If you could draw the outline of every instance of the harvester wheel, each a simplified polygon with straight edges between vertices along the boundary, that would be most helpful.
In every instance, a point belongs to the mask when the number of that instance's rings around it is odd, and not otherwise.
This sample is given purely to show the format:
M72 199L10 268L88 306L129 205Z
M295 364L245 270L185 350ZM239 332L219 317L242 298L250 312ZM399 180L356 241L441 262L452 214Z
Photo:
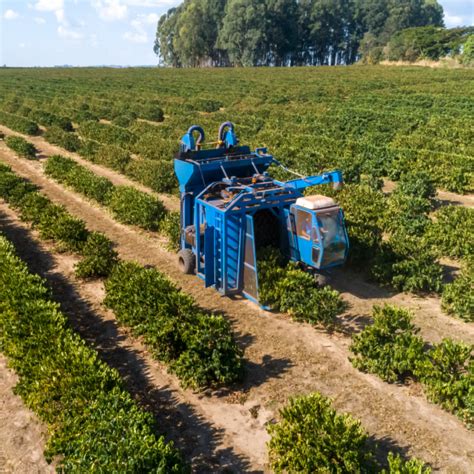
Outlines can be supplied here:
M188 274L194 274L195 270L195 257L193 253L190 249L182 249L178 254L178 261L179 267L183 273Z

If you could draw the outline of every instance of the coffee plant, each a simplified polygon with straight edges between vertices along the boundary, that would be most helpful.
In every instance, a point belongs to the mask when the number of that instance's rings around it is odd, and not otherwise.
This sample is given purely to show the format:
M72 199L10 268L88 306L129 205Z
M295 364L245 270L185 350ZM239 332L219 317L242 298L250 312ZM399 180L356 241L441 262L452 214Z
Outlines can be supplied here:
M0 122L4 125L15 131L29 135L38 135L40 130L36 122L34 122L26 118L19 116L0 110Z
M60 146L65 149L71 152L79 151L81 147L81 142L79 138L75 133L66 131L61 128L53 126L54 127L49 127L43 136L49 142L56 145Z
M159 229L160 223L166 214L166 210L162 202L156 198L145 193L139 191L132 187L124 186L116 186L110 194L108 206L115 218L125 224L136 225L145 229L155 231Z
M417 334L419 330L411 323L411 314L406 310L386 305L382 307L373 307L373 323L365 328L361 333L354 336L350 349L354 355L351 359L352 364L360 370L375 374L389 382L403 382L408 376L420 382L430 400L460 417L468 427L474 424L474 359L473 355L474 347L447 338L430 348Z
M56 155L49 158L45 166L45 173L60 182L72 187L76 191L97 202L106 205L108 202L110 194L114 186L108 179L96 175L91 171L78 164L74 160L62 156Z
M76 266L76 275L81 278L87 278L108 277L113 268L118 262L118 253L114 250L112 242L104 235L98 232L90 232L81 250L83 258Z
M187 471L180 455L170 443L166 443L162 436L157 436L153 417L141 409L125 389L118 372L104 363L95 351L70 329L67 319L61 312L58 304L50 300L50 293L45 283L39 276L30 274L25 264L15 255L13 247L4 237L0 237L0 349L8 359L9 365L20 377L14 391L22 397L25 404L47 424L49 437L46 445L45 456L49 462L56 460L58 472L168 472L179 473Z
M428 474L432 471L417 459L405 460L389 451L387 459L388 469L377 463L373 447L369 446L368 437L360 422L347 414L338 414L332 406L331 400L316 392L308 395L290 399L286 406L280 410L278 422L267 426L271 439L268 444L271 469L277 473L297 472L302 473L362 473L366 472L402 474Z
M233 337L230 325L223 316L210 314L198 307L192 298L184 293L159 271L151 268L144 268L134 263L119 263L114 267L110 277L105 283L106 295L104 303L113 310L120 322L132 328L135 334L143 336L145 342L153 352L154 356L168 364L171 371L179 377L183 386L202 387L228 384L240 378L242 374L242 354Z
M451 284L449 283L444 286L442 294L442 309L449 314L456 316L468 322L474 322L474 263L471 259L464 263L464 266L460 273Z
M311 274L302 270L294 263L285 264L284 260L277 249L267 248L260 250L258 263L259 277L259 298L261 303L277 311L287 312L294 320L314 324L320 323L328 327L335 323L336 316L342 313L346 306L338 292L328 287L320 288Z
M15 136L8 136L5 140L6 145L11 149L21 156L28 159L35 159L37 151L34 145L21 137Z
M411 322L412 316L408 311L394 306L384 305L386 306L374 306L372 315L373 323L365 328L361 333L354 336L350 349L355 356L351 358L352 365L362 371L376 374L386 381L391 382L402 381L414 372L416 363L424 358L424 342L421 337L417 335L418 331Z

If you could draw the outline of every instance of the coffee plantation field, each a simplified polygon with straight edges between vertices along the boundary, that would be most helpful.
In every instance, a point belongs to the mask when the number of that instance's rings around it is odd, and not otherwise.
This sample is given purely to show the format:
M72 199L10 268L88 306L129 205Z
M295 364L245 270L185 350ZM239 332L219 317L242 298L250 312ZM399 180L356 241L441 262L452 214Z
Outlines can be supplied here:
M161 443L162 437L176 446L159 445L177 472L190 466L193 472L316 472L468 472L472 469L473 423L474 325L473 286L474 238L474 70L410 67L354 66L349 67L210 69L0 69L0 230L11 243L3 242L6 261L25 276L28 270L13 254L34 262L39 253L55 264L31 266L47 281L40 280L66 309L61 317L75 342L76 332L104 358L100 370L118 379L103 392L120 390L120 397L152 415L145 428ZM222 298L196 278L179 273L175 253L179 236L179 197L172 164L181 136L193 124L202 125L209 141L215 141L220 122L233 121L241 144L264 147L290 169L306 175L339 168L346 182L342 190L319 188L306 190L333 196L343 207L351 245L348 264L334 272L323 289L300 266L286 263L272 248L259 253L261 296L271 313L239 298ZM78 458L66 436L59 442L50 438L46 459L75 470L104 461L104 453L88 444L87 462ZM36 387L21 391L21 398L49 425L56 424L55 404L38 407L49 396ZM3 333L0 325L1 351L25 383L14 347L26 347L16 334ZM19 304L11 282L12 301L0 313L5 328L14 327L13 313ZM87 436L107 432L108 417L88 419ZM274 167L271 173L282 180L294 178L286 169ZM149 461L137 453L134 473ZM75 395L56 390L59 404ZM74 411L74 424L90 412ZM89 317L80 316L86 303ZM51 367L61 362L55 355ZM31 319L38 328L42 319Z

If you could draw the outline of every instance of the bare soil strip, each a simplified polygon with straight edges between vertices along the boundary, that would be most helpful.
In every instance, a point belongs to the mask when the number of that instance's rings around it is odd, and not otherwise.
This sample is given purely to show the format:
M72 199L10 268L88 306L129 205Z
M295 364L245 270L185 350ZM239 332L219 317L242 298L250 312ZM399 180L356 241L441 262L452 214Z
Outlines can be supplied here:
M0 473L5 474L15 473L42 474L55 472L54 466L48 465L44 458L43 453L46 437L43 426L34 413L25 406L19 396L13 394L13 389L18 380L16 374L8 368L6 359L0 354Z
M378 441L381 453L393 449L419 457L430 463L437 469L450 472L468 472L474 470L474 433L467 430L460 421L440 408L426 401L419 386L415 384L408 386L389 385L374 376L363 374L353 368L348 360L349 337L339 334L331 335L305 324L296 324L283 315L266 313L245 299L222 298L212 289L205 289L200 281L193 276L182 275L177 268L174 255L163 250L159 239L150 235L116 223L107 213L77 195L42 176L33 163L15 157L0 146L0 157L19 173L42 187L44 192L54 201L65 205L71 213L85 220L90 229L104 232L115 242L122 258L154 265L175 280L205 308L224 312L231 322L245 352L247 363L247 376L240 394L211 393L203 397L193 394L193 407L227 439L234 448L234 453L244 453L249 469L264 470L266 434L264 424L276 415L277 410L290 396L317 390L335 399L335 406L340 410L352 413ZM339 285L352 306L343 319L352 320L349 330L365 323L371 302L388 301L401 305L408 296L386 294L368 284L356 283L356 276L346 273ZM429 299L413 299L419 304L417 323L424 322L423 331L438 339L446 335L458 339L473 340L473 326L444 317ZM189 391L179 391L189 400Z

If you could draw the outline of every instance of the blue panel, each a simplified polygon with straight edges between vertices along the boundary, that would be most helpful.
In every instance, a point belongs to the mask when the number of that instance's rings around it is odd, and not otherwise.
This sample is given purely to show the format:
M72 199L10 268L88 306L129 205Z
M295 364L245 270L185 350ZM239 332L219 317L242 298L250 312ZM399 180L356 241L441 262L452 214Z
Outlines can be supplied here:
M207 287L211 286L215 284L215 276L214 241L214 228L209 226L205 229L204 236L204 247L205 269L205 286Z

